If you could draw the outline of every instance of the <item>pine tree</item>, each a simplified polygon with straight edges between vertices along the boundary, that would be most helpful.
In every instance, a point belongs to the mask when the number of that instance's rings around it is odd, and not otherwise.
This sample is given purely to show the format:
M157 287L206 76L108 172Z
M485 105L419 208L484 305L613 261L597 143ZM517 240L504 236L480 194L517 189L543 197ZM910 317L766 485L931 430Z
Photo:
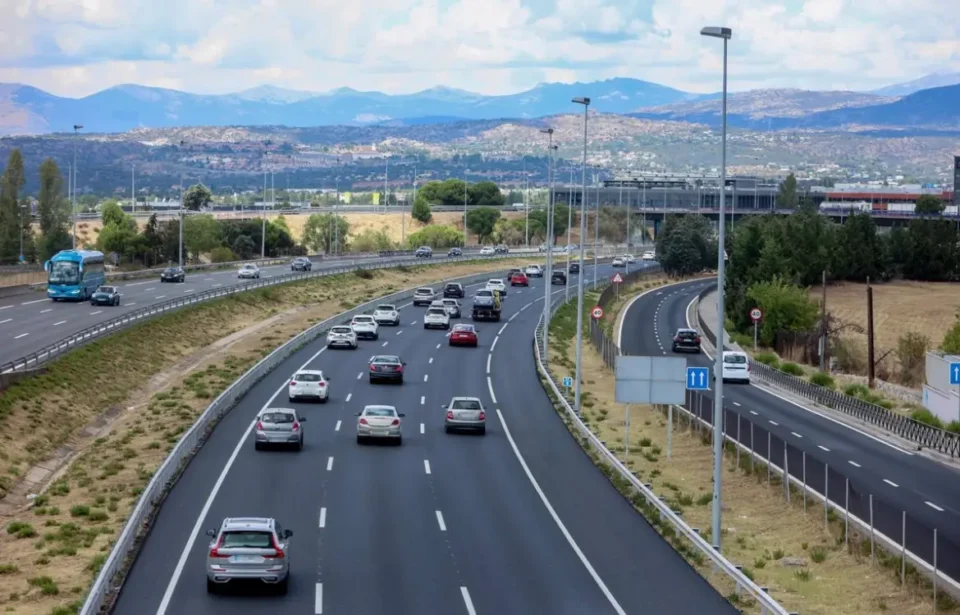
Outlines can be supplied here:
M20 250L21 235L23 231L21 215L19 194L25 182L24 167L22 155L19 149L13 149L10 154L6 168L0 180L0 263L9 264L18 262ZM29 222L29 214L25 219Z
M40 178L40 186L38 208L38 214L41 235L38 241L39 256L44 260L48 259L59 251L71 247L72 241L68 231L68 225L70 218L70 206L63 193L64 180L56 163L52 158L47 158L41 165L39 170Z

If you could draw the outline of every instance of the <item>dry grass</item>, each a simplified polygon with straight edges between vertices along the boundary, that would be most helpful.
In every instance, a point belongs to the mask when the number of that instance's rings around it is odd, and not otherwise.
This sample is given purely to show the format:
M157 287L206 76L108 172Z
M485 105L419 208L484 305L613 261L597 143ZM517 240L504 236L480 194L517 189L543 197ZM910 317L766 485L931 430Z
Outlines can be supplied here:
M5 591L0 592L0 605L5 611L29 615L72 613L109 552L110 546L151 476L179 438L214 397L264 355L310 325L376 296L424 283L490 270L490 263L468 262L459 265L375 271L371 280L351 274L274 287L182 310L82 348L50 366L50 373L14 384L0 399L0 472L9 491L0 503L0 573ZM498 262L497 268L529 263L530 258ZM43 493L30 503L30 493Z
M724 481L724 554L731 560L744 566L744 570L788 609L808 615L871 614L885 611L905 615L931 612L932 606L916 577L911 577L906 588L901 588L893 572L880 565L873 567L858 548L849 553L842 547L842 526L833 522L828 530L823 527L823 508L810 502L804 514L801 496L795 492L792 505L785 502L783 484L767 485L765 466L756 465L756 473L749 471L749 455L738 470L734 455L728 453ZM630 456L624 455L624 407L614 402L614 376L589 343L583 352L583 416L596 434L645 482L682 514L688 525L700 528L709 541L711 520L712 454L710 440L684 422L675 425L671 459L666 456L666 417L660 410L641 406L631 407ZM575 317L575 307L559 314L550 359L554 373L567 373L572 365L574 329L567 324ZM701 558L693 557L692 564L728 598L732 590L726 577L712 574ZM747 612L759 612L757 604L737 604ZM788 558L803 558L787 566ZM667 535L675 545L683 541Z

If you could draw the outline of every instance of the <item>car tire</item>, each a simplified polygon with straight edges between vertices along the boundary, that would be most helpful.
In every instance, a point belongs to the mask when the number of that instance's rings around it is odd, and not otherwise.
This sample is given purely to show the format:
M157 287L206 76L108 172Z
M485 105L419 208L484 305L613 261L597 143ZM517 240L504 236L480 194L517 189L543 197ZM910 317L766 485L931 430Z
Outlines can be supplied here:
M377 333L373 335L372 339L374 340L378 340L379 338L379 334Z
M208 578L207 581L207 593L215 594L219 592L218 584Z
M402 385L403 383L403 379L402 377L397 381L399 385Z
M327 397L320 398L320 403L323 404L324 404L328 403L329 399L328 395Z
M263 449L263 447L261 443L259 442L255 442L255 450L259 451Z
M365 442L363 437L359 435L356 436L356 441L358 445L363 445Z
M479 435L483 436L486 432L486 430L485 426L483 427L481 427L478 431Z
M279 595L287 595L289 587L289 576L282 581L277 584L277 591Z
M297 445L297 452L302 451L304 444L303 439L301 438Z
M395 443L397 447L402 445L402 436L397 438Z
M452 431L451 427L447 425L445 425L444 429L445 433L450 434Z
M119 298L118 297L115 301L115 305L117 306L120 306L121 303Z
M426 323L424 323L423 327L425 330L429 329L429 325Z

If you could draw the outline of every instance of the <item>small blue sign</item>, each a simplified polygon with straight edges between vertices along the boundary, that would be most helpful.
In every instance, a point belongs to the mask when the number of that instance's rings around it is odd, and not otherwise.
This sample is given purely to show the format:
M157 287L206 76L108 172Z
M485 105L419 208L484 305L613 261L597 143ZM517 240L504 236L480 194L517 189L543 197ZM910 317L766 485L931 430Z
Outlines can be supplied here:
M687 367L686 372L686 388L689 390L707 390L709 387L709 368L703 367Z
M571 388L573 385L573 378L569 376L563 377L562 384L565 388Z
M949 365L950 373L950 385L960 385L960 362L954 362Z

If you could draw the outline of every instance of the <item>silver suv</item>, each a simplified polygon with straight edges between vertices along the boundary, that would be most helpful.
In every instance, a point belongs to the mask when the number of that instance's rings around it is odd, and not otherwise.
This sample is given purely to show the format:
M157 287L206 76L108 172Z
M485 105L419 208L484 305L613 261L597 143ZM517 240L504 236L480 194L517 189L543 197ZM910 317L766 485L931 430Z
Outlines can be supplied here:
M220 586L235 581L257 581L275 586L281 594L287 594L289 574L289 541L293 531L282 529L275 519L254 517L224 518L219 530L211 529L205 533L211 538L206 564L208 592L216 592Z
M258 413L255 429L255 450L261 450L269 446L294 446L298 451L303 449L304 435L302 423L306 422L306 417L300 415L295 409L285 408L265 408Z

